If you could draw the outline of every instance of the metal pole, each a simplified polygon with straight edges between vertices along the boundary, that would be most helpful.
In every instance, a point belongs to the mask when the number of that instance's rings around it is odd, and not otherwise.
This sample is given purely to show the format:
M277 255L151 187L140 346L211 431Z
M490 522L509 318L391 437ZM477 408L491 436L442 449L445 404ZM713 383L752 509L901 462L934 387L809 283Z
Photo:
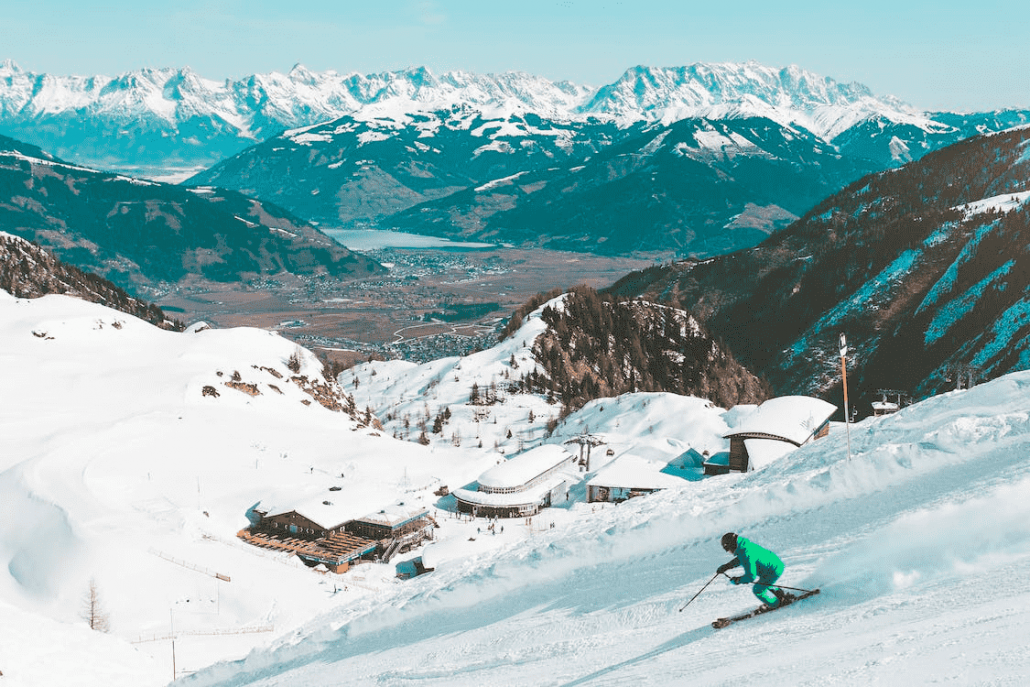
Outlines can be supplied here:
M840 337L840 352L842 372L844 404L844 416L846 429L847 443L847 459L850 463L851 455L850 432L850 419L846 373L846 358L847 348L845 335L841 332Z
M783 585L774 583L767 586L772 586L776 587L780 589L784 589L793 591L806 592L804 593L810 592L815 590L790 587Z
M717 572L691 599L678 610L681 612L701 594L717 577L724 573L718 572Z
M171 641L172 656L173 670L173 682L175 681L176 677L175 643L174 638L174 625L173 610L174 609L170 608L170 619Z

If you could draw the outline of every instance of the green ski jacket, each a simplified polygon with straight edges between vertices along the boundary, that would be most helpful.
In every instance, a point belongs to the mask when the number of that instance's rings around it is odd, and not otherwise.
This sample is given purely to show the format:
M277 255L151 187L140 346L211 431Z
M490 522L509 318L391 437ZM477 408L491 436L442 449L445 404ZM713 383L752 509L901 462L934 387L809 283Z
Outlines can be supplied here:
M738 584L745 584L753 582L757 579L774 580L782 574L784 567L782 560L773 552L743 537L738 536L736 552L737 562L731 567L743 566L744 574L739 580Z

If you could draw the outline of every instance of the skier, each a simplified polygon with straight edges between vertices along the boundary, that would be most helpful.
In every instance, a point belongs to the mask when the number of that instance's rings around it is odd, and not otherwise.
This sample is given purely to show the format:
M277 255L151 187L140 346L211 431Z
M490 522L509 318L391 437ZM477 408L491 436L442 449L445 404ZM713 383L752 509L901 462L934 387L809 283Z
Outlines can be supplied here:
M723 574L736 566L743 566L745 575L729 578L734 585L754 583L752 591L756 597L771 609L779 606L786 598L786 593L772 584L783 574L784 564L776 554L743 537L731 532L723 535L721 543L724 550L735 555L735 559L719 566L716 573Z

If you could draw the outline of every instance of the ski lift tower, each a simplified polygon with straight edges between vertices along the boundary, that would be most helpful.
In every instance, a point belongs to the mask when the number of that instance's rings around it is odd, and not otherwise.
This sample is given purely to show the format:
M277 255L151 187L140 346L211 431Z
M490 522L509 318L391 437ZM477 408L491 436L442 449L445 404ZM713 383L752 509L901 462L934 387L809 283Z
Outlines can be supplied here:
M876 393L880 396L880 400L872 403L873 412L874 416L881 416L891 414L898 411L902 406L906 394L904 391L896 389L878 389Z
M591 448L605 443L605 441L591 434L583 433L563 443L570 444L576 443L580 445L579 460L579 465L585 465L587 473L590 471L590 460ZM586 453L585 463L584 460L584 449Z

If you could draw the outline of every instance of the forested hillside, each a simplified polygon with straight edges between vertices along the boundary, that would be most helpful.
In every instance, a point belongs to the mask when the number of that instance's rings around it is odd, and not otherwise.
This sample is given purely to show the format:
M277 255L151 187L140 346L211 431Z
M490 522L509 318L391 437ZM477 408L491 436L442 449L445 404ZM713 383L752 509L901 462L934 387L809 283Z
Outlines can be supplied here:
M77 297L87 301L98 303L134 316L163 328L181 330L182 324L168 318L158 306L133 297L106 279L64 263L56 259L45 250L21 238L0 231L0 290L4 290L18 298L35 298L49 294L63 294Z
M541 316L548 328L536 341L532 350L543 371L527 373L519 383L528 391L547 394L562 403L566 411L580 408L589 400L638 391L666 391L708 399L720 407L759 402L768 396L768 386L736 361L730 352L711 337L689 313L674 308L601 294L588 287L576 287L559 305L545 307Z

